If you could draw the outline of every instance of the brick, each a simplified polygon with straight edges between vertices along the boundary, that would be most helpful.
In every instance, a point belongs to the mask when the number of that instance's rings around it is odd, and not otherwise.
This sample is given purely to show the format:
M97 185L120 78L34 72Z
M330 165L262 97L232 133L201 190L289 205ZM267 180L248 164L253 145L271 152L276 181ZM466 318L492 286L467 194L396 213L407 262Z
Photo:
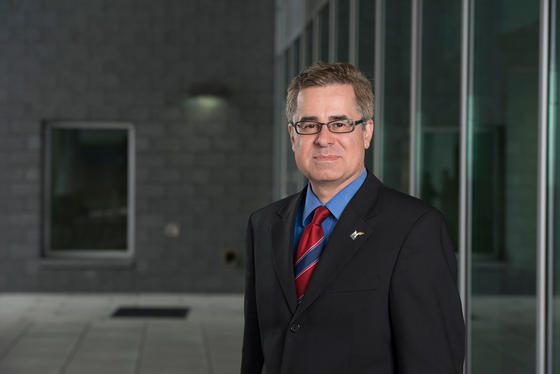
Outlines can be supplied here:
M268 201L270 195L272 154L272 82L274 5L252 0L241 9L223 0L210 6L202 0L165 2L141 1L100 1L77 4L70 0L49 1L34 0L29 2L0 1L0 20L5 30L0 36L3 55L0 61L0 139L0 208L5 214L0 216L1 253L11 260L0 263L1 290L110 290L241 291L243 281L242 271L223 268L218 253L224 247L242 246L249 207ZM47 270L28 260L39 256L41 231L42 120L127 120L135 123L136 153L136 261L142 266L112 271ZM225 108L219 111L193 116L183 106L193 83L213 80L224 83L232 93ZM177 238L164 238L163 227L170 220L181 224L181 235ZM259 16L246 23L245 13L256 7ZM216 235L214 222L225 224L229 227ZM141 269L148 265L150 277L144 278ZM208 20L221 27L208 29ZM224 51L218 59L215 50ZM213 238L217 246L209 244ZM165 261L155 261L163 256Z

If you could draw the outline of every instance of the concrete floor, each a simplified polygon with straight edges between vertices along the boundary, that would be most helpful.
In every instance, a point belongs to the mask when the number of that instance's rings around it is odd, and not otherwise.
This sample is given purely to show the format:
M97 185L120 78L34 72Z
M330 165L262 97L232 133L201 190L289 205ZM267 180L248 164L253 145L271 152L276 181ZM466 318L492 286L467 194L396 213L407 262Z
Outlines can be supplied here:
M239 373L243 320L243 295L122 294L0 294L0 374L91 374L95 373L112 374L179 374L220 374ZM473 320L472 372L476 374L493 373L523 374L534 373L535 361L535 297L474 296L472 300ZM191 308L186 319L158 318L111 318L112 313L120 306L170 306ZM554 321L560 321L560 301L556 300ZM560 341L559 329L555 328L555 341ZM560 360L555 359L556 368Z
M88 374L92 373L115 374L135 373L146 374L153 373L226 374L239 372L243 319L243 295L109 294L76 295L56 294L0 294L0 374L50 374ZM112 318L111 314L120 306L164 306L187 307L191 309L186 319L158 318Z

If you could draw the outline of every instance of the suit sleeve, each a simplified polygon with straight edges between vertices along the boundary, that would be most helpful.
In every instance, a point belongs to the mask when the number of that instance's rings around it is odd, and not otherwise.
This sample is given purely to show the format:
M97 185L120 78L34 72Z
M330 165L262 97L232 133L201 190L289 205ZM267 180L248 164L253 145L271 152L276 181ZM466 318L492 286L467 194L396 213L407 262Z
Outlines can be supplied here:
M241 374L260 374L263 366L263 357L260 338L260 333L257 315L255 287L254 252L253 243L253 229L251 219L249 219L246 238L247 247L246 250L246 277L244 307L244 321L245 319L242 353Z
M457 288L457 265L448 231L442 216L437 210L430 210L418 219L409 232L404 241L392 275L390 291L390 318L396 356L395 368L398 374L452 373L461 374L464 356L464 324L460 299Z

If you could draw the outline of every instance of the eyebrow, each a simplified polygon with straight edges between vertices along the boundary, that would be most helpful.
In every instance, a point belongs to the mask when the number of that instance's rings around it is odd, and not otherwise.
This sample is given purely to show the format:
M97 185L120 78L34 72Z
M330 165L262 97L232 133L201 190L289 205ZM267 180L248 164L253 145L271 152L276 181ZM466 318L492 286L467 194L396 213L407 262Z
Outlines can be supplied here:
M304 116L306 117L301 117L298 122L303 121L318 121L318 117L314 116Z
M345 120L349 118L348 116L344 115L336 115L334 116L329 116L329 120L331 121L338 120Z
M349 117L346 115L332 115L334 116L329 116L329 121L344 120L348 119ZM318 117L316 116L306 116L300 118L299 121L318 121Z

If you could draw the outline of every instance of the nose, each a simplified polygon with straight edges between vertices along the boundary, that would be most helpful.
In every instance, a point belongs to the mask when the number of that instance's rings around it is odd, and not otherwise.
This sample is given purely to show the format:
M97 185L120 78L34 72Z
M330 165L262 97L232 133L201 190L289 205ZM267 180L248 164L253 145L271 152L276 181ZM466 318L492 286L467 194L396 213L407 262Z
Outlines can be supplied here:
M334 142L334 138L332 137L336 134L334 134L328 129L326 125L322 125L320 131L316 136L315 143L320 146L325 147L332 144Z

